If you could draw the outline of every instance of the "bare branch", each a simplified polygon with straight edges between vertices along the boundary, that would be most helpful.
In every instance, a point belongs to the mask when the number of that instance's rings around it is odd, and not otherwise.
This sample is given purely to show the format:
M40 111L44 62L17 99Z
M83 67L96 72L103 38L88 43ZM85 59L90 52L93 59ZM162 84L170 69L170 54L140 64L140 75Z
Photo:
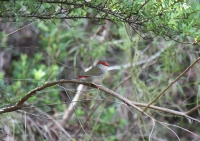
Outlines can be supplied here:
M43 85L36 88L27 93L24 97L19 100L15 105L0 109L0 114L3 113L10 112L18 110L22 108L22 104L26 101L31 97L35 95L36 93L37 92L49 87L57 84L66 83L70 83L83 84L88 86L90 85L94 87L96 87L95 85L91 85L90 83L85 82L81 82L77 80L57 80L59 81L49 82L48 82L44 84Z
M183 76L186 72L190 70L190 68L192 68L200 59L200 57L194 61L189 67L184 70L186 71L184 71L172 82L158 95L157 95L155 99L146 106L143 111L144 111L152 104L157 100L158 100L158 98L164 94L171 86Z
M200 105L197 106L193 108L187 112L185 113L188 115L189 115L200 108Z
M9 112L16 111L22 108L25 101L27 101L30 97L34 96L37 92L49 87L59 84L64 83L72 83L81 84L95 88L105 92L117 98L126 104L135 108L138 110L138 108L136 108L136 106L150 108L156 110L157 110L168 113L173 114L177 116L185 117L189 117L187 115L193 112L199 108L200 108L200 106L198 106L189 111L185 113L186 112L181 112L166 108L155 106L152 105L135 102L132 101L126 98L111 90L105 87L101 87L99 88L95 85L88 82L84 82L76 80L62 80L64 79L52 82L47 82L41 86L38 87L34 89L29 92L14 105L12 106L7 107L0 109L0 114ZM200 58L198 58L188 69L192 67ZM184 71L181 76L183 75L185 71Z

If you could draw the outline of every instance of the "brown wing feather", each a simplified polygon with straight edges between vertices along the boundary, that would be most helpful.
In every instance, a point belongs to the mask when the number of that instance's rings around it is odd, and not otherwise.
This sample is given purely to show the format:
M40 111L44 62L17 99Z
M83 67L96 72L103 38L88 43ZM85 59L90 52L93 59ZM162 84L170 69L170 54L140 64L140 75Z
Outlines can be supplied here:
M99 67L93 67L93 68L87 71L82 75L85 76L98 76L102 74L103 74L103 73Z

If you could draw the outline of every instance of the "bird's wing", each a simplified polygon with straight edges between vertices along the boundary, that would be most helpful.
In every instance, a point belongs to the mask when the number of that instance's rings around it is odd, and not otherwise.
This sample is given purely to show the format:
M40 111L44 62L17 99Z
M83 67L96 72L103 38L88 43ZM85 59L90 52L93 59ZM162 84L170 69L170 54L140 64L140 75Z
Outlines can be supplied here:
M82 75L85 76L98 76L104 73L102 71L99 67L93 67L93 68L87 71Z

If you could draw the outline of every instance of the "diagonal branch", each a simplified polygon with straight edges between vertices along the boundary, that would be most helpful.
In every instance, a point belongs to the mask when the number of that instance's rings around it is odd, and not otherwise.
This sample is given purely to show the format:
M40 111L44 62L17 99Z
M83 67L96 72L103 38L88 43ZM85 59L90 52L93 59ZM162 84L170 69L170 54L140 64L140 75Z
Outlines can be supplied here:
M145 107L143 111L145 111L149 106L155 102L157 102L155 101L159 99L158 98L164 94L173 84L177 81L188 71L189 71L189 69L193 67L200 59L200 57L194 61L187 69L184 70L186 71L184 71L172 82L162 91L161 92L160 94L156 96L156 98Z
M187 112L185 113L188 115L189 115L200 108L200 105L197 105L197 106L193 108Z
M29 92L15 104L15 105L3 108L0 109L0 114L9 112L16 111L24 107L22 106L30 97L34 96L37 92L49 87L51 87L51 86L63 83L72 83L81 84L95 88L100 90L110 95L111 95L120 100L129 106L131 106L137 109L138 111L138 107L136 106L143 107L148 107L152 109L164 112L175 115L183 117L187 117L191 112L193 112L199 108L200 108L200 106L198 106L187 112L181 112L166 108L151 105L143 104L145 103L134 102L126 98L111 90L105 87L99 87L99 88L95 85L88 82L86 82L75 80L66 80L62 79L60 80L51 82L47 82L41 86L38 87L34 89ZM200 59L199 57L198 61ZM139 111L141 112L140 109ZM194 66L194 63L193 64Z
M22 108L22 104L26 101L31 97L35 95L36 93L37 92L49 87L57 84L66 83L72 83L83 84L88 86L91 84L86 82L81 82L77 80L67 80L61 79L63 80L60 80L52 82L47 82L41 86L38 87L30 91L22 98L18 101L15 105L0 109L0 114L3 113L10 112L18 110ZM97 86L92 86L95 87Z

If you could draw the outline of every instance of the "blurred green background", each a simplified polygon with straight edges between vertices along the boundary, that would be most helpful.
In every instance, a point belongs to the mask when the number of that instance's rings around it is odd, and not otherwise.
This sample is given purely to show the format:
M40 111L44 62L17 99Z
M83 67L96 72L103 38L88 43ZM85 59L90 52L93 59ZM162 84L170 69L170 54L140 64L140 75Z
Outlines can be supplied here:
M38 19L27 23L26 21L18 22L10 22L5 20L0 26L1 30L0 35L1 39L0 46L0 107L3 108L7 106L15 104L21 98L31 90L43 84L47 81L55 81L61 79L68 79L73 78L82 73L84 69L96 64L100 60L108 61L111 70L102 85L135 102L149 103L169 84L192 63L198 58L200 52L198 43L192 44L194 42L198 42L199 26L199 17L192 15L197 19L183 21L179 20L165 19L168 16L155 19L158 23L149 20L144 29L148 34L148 39L142 37L142 33L135 32L130 26L114 17L112 22L107 20L95 21L87 19L79 19L73 20L63 19L42 20ZM79 100L78 105L64 129L69 133L72 138L68 138L65 134L59 134L57 140L99 140L114 141L119 140L130 141L145 141L149 139L153 124L152 120L136 110L126 105L117 99L95 89L89 88L87 92ZM57 85L47 88L39 92L32 97L24 104L24 108L15 112L7 113L1 115L0 124L1 131L0 138L7 140L50 140L49 136L53 123L48 116L52 117L58 122L62 121L63 115L76 93L78 84L64 84L59 86ZM199 73L199 62L184 75L157 101L155 105L183 112L186 112L199 104L200 89L199 84L200 80ZM196 136L186 131L174 126L170 126L171 131L163 124L157 123L151 136L151 140L165 141L170 140L178 140L177 136L183 141L194 140L200 140ZM184 128L200 136L199 122L195 123L189 120L162 112L149 109L147 113L157 120ZM166 15L170 13L169 17L178 16L181 12L187 16L187 10L183 11L183 6L190 6L198 12L199 4L197 0L196 6L193 2L183 3L181 8L179 1L174 1L173 8L177 8L180 13L172 13L174 9L167 8L170 4L165 1L158 1L156 6L158 6L157 12L162 11ZM145 7L145 10L140 13L145 18L153 14L157 10ZM191 116L199 121L199 111L197 110ZM85 14L83 9L71 14L78 15ZM51 8L51 5L46 4L41 6L42 9ZM165 35L166 30L169 35L173 34L173 40ZM173 31L161 27L165 25L175 30ZM158 9L164 5L161 5L166 3L166 9ZM128 7L129 1L122 3ZM121 67L128 64L133 64L125 68ZM154 6L155 3L151 2L148 6ZM17 3L15 10L21 5ZM189 24L181 24L181 22L186 22ZM138 7L143 4L138 2ZM31 6L33 1L29 1ZM181 31L180 35L177 34Z

